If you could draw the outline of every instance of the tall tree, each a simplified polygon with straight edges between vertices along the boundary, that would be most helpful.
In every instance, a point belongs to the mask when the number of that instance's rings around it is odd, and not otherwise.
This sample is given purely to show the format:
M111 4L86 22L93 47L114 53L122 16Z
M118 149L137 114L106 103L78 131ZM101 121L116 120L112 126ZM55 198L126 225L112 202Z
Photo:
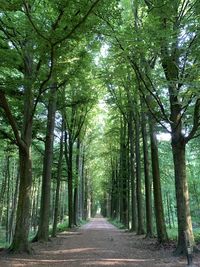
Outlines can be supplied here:
M195 1L173 1L165 2L164 5L155 11L155 2L151 3L147 0L146 3L149 9L153 8L149 17L157 20L157 29L159 33L155 35L156 44L159 44L161 64L165 77L165 87L168 89L169 117L165 109L165 115L168 119L167 120L171 127L172 143L172 148L174 163L175 186L176 190L178 225L178 240L176 252L178 254L186 252L185 234L187 235L190 241L191 245L194 244L194 241L190 211L188 185L186 171L185 151L186 145L192 138L194 138L199 125L200 101L198 93L193 91L188 82L194 81L197 73L191 73L191 61L194 65L197 59L195 54L192 54L191 47L195 52L196 46L197 31L196 27L191 28L190 16L196 16L196 9L200 8ZM187 111L193 108L193 114L188 116L193 120L191 129L186 130L187 134L183 134L185 123L185 119L187 119ZM187 38L183 39L182 35L184 29L189 28L186 32Z
M57 90L57 84L54 80L50 86L50 90L48 104L48 112L47 117L46 134L45 147L43 163L43 173L41 198L40 211L39 223L38 230L36 237L37 241L48 241L49 237L49 228L50 206L50 199L51 177L52 170L53 152L54 136L55 118L56 108L57 96L56 98Z
M57 232L58 214L59 214L60 192L61 177L62 165L63 158L64 146L64 121L62 118L61 133L60 142L59 155L57 171L56 180L56 191L55 202L54 211L53 222L52 237L55 237Z
M152 206L152 192L151 187L152 183L151 182L149 166L150 166L149 161L149 157L147 133L147 122L146 113L144 112L142 112L141 117L142 136L143 142L144 167L145 185L145 194L146 214L146 236L149 237L153 237L153 225Z

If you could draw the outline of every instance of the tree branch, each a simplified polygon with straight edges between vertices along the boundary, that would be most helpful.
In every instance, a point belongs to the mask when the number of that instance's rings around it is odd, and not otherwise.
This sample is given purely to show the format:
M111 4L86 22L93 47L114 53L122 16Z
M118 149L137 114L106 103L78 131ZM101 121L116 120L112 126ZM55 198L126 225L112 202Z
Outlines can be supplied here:
M27 150L26 149L26 145L22 140L20 136L17 124L8 104L7 100L3 91L0 90L0 106L4 111L6 116L13 131L14 135L15 136L17 145L23 149Z
M27 1L23 1L24 6L25 10L25 13L30 23L35 31L38 35L39 36L43 39L49 42L51 41L46 37L46 36L42 34L34 23L30 14L29 8L27 3L25 2Z
M50 66L49 72L45 80L41 83L39 88L39 92L36 98L34 105L32 115L32 119L35 113L36 108L42 94L47 90L49 89L47 88L43 89L47 83L51 78L53 72L54 62L54 48L52 47L51 46L50 62L51 63Z
M185 137L185 141L186 143L193 138L194 138L195 134L198 129L200 125L200 99L199 97L196 101L194 109L193 122L193 126L191 130L191 131L187 137Z
M56 45L61 43L72 36L79 27L85 22L87 18L95 7L101 0L96 0L91 6L89 9L83 17L71 30L68 34L61 39L53 43L54 46L56 46Z

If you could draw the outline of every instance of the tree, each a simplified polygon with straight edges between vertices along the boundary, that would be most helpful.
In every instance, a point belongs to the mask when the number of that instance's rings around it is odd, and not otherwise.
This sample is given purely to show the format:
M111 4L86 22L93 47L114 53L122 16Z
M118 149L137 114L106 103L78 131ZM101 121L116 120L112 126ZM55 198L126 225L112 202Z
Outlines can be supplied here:
M60 143L60 147L58 163L56 179L56 193L55 200L54 215L53 226L52 233L52 237L55 237L57 232L58 213L59 209L60 197L60 188L61 178L62 164L64 148L64 121L62 118L61 132Z
M49 228L50 198L51 176L52 171L53 151L54 138L55 118L56 109L57 95L57 85L55 81L53 81L50 87L50 91L48 103L48 108L47 121L46 132L45 147L43 163L43 172L41 200L40 209L40 215L38 231L35 239L38 241L48 241L49 237Z
M15 55L18 60L14 66L9 65L11 70L17 71L18 77L23 75L22 86L18 86L16 92L22 91L24 105L22 113L23 119L21 130L21 136L18 124L9 106L6 94L6 83L0 92L0 105L4 112L7 119L13 130L15 141L19 149L20 167L20 181L19 198L17 212L17 222L13 242L11 246L11 251L30 251L28 240L29 227L30 221L30 196L32 181L32 171L30 149L32 141L32 132L34 115L41 96L45 91L53 71L55 56L55 50L75 33L85 22L87 18L100 0L96 0L90 5L85 5L83 9L72 17L64 16L66 13L66 6L60 3L54 4L49 1L46 4L45 12L43 12L42 3L31 3L16 1L16 5L8 4L3 8L3 15L0 22L0 28L3 39L3 49L13 50ZM73 4L72 8L80 8ZM68 21L70 21L70 29L68 28L69 24ZM14 16L14 11L17 14Z
M154 6L157 3L152 3L153 5L146 1L148 8L153 9L149 17L157 19L157 29L159 33L156 34L155 39L160 48L160 55L161 63L165 77L165 86L168 90L168 98L170 110L169 113L169 118L166 113L164 114L171 128L172 142L172 148L174 163L174 169L177 205L178 227L178 242L176 252L178 254L185 253L186 247L185 233L188 237L192 245L194 242L189 203L189 194L187 181L185 155L185 148L190 139L194 138L199 125L199 115L200 101L198 95L198 93L194 92L188 82L194 80L197 74L191 74L191 61L194 65L196 60L196 55L192 54L191 48L196 49L196 28L191 28L190 16L196 7L198 7L195 2L181 1L182 2L175 1L165 2L164 6L155 11ZM193 114L189 116L193 119L193 124L191 129L185 131L185 135L183 132L187 112L191 107L193 110ZM185 27L188 27L186 34L189 37L184 40L182 37L182 32Z

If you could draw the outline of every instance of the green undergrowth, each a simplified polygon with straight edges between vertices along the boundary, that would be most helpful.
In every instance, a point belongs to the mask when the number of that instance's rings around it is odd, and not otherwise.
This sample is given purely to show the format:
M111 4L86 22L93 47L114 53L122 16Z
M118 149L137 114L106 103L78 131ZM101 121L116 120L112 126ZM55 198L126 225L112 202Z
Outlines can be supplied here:
M64 222L58 224L57 229L58 234L60 232L62 232L70 230L68 227L68 219L64 220ZM89 220L79 220L77 226L75 227L80 227L85 224L88 223ZM52 232L52 227L50 227L50 235Z
M79 219L78 226L78 227L82 227L81 226L86 224L91 220L87 219L85 220L81 219L80 221Z
M57 231L58 233L61 232L67 231L69 229L68 226L68 219L67 219L62 222L64 223L59 223L57 226ZM51 231L52 233L52 228Z
M3 240L1 238L0 243L0 249L4 249L5 247L5 249L9 248L9 244Z
M177 240L178 229L176 228L167 228L168 239L169 238L171 240Z
M200 227L196 227L194 228L193 229L194 237L196 242L199 243L200 243Z
M109 218L108 221L119 229L126 229L126 227L117 219L115 219Z
M167 230L168 236L170 240L175 240L175 241L177 240L178 228L174 227L175 228L167 228ZM195 227L193 230L195 241L198 243L200 243L200 227Z
M9 246L9 244L4 240L6 240L5 235L6 237L6 232L4 228L0 228L0 248L8 248Z
M178 228L176 227L172 228L167 228L167 230L168 236L170 240L177 241ZM119 220L115 219L113 219L109 218L108 221L115 226L120 229L126 229L126 228ZM193 227L193 231L195 240L196 243L200 243L200 227L196 227L194 229Z
M5 229L1 228L0 229L0 248L8 248L10 244L9 245L6 241L5 243L5 236L6 232ZM65 231L69 231L70 229L68 227L68 218L61 223L58 223L57 228L57 233L60 233ZM80 227L85 224L89 222L89 219L85 220L79 220L77 227ZM30 231L29 236L29 240L31 243L31 240L35 237L36 233L35 231ZM52 232L52 225L50 225L49 230L49 236L51 236Z

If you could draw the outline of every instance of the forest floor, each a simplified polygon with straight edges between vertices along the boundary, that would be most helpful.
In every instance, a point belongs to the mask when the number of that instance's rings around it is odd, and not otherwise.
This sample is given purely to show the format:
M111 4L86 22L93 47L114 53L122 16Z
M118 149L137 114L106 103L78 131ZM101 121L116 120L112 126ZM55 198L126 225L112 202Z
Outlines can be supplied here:
M67 266L72 267L91 266L95 267L106 266L118 266L150 267L176 267L187 266L187 262L185 257L173 257L172 254L173 249L171 246L163 248L158 248L154 239L145 239L144 236L138 236L134 234L123 230L119 230L102 218L95 218L79 229L73 231L69 231L59 234L57 238L53 238L49 243L33 243L34 255L7 255L3 253L0 254L0 267L18 267L22 266L39 267L43 266L58 267ZM200 254L194 256L194 265L200 267Z

